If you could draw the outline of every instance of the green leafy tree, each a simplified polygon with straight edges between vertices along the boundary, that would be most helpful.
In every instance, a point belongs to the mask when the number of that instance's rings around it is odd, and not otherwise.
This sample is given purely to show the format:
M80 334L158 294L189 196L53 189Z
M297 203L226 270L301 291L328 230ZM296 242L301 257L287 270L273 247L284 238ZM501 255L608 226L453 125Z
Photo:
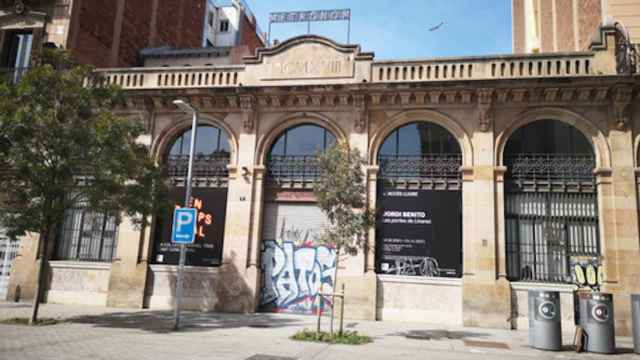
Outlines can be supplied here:
M120 100L120 93L115 86L103 86L91 67L73 64L67 52L59 50L44 50L38 65L27 71L19 82L0 82L0 168L5 173L0 176L0 190L6 193L0 197L0 221L8 228L10 236L15 237L31 232L39 234L39 260L34 302L30 323L37 321L38 307L43 291L43 270L47 261L48 250L60 228L66 210L83 203L93 210L115 216L117 221L123 213L142 226L146 226L146 218L157 210L166 191L162 173L149 156L148 148L137 140L146 131L140 121L115 115L113 110Z
M320 234L319 241L334 247L336 252L336 266L334 276L334 285L337 285L340 256L345 255L356 255L359 249L365 248L368 231L374 223L373 211L369 210L366 201L366 187L363 166L367 163L357 149L351 149L347 143L338 143L325 151L318 153L317 160L319 176L314 185L314 192L319 207L327 216L329 223ZM332 310L331 330L333 328L333 317L334 311Z

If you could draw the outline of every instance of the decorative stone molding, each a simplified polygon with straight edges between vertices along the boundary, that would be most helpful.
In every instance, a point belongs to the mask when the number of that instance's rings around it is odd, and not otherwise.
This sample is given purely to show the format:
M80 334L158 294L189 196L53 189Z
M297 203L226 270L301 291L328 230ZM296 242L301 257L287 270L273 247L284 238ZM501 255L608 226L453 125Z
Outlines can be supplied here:
M366 99L365 95L361 94L353 94L354 119L354 130L358 133L362 133L366 131L368 123L369 115L366 105Z
M621 85L613 88L611 99L611 114L615 123L615 127L619 130L623 130L627 128L631 117L631 108L632 90L631 86Z
M254 130L257 117L256 104L256 98L252 95L240 95L240 106L242 110L243 116L243 127L244 131L248 132L252 132Z
M478 99L479 123L479 127L481 131L485 132L489 130L492 123L493 115L493 97L494 89L488 88L484 88L482 89L478 89L477 94Z

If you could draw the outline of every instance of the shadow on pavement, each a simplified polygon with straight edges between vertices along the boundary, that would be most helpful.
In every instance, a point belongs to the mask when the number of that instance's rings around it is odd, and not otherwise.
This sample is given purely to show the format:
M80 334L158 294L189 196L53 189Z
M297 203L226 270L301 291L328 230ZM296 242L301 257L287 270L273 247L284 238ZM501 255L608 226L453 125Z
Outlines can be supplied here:
M272 328L299 325L299 320L289 318L277 317L270 314L226 314L212 313L182 312L180 332L189 332L246 327L251 328ZM67 323L87 324L97 327L121 329L135 329L157 333L171 333L173 325L173 311L145 311L141 312L119 312L97 315L76 316L66 319Z
M467 338L483 338L488 336L488 334L463 331L432 330L409 330L411 331L396 333L392 335L398 336L402 336L410 339L427 340L459 340Z

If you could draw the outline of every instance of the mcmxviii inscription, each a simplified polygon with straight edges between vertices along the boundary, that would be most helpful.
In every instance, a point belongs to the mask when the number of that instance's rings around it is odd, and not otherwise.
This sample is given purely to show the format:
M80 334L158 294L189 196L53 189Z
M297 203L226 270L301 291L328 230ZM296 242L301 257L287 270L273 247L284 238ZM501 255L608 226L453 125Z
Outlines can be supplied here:
M285 62L275 62L271 64L270 79L313 78L353 77L353 62L349 59L331 58L329 59L310 59Z

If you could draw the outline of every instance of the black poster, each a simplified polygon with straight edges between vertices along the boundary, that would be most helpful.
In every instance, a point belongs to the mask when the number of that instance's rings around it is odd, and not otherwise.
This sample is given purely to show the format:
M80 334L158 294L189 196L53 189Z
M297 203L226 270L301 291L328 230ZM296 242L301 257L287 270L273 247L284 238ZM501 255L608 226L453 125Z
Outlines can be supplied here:
M444 190L403 190L379 188L377 226L376 224L377 242L377 273L388 274L438 277L460 277L462 269L461 203L461 192Z
M192 206L198 210L198 218L196 238L194 244L187 245L186 265L197 266L216 266L221 264L227 199L227 188L193 188L192 193ZM173 209L168 209L158 219L155 238L155 255L154 259L156 264L178 265L179 259L179 245L171 243L171 232ZM183 203L185 194L185 188L174 188L169 192L170 199L179 204Z

